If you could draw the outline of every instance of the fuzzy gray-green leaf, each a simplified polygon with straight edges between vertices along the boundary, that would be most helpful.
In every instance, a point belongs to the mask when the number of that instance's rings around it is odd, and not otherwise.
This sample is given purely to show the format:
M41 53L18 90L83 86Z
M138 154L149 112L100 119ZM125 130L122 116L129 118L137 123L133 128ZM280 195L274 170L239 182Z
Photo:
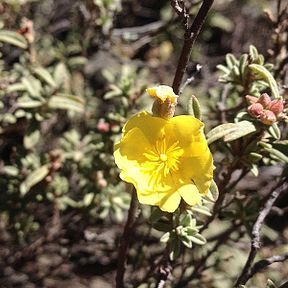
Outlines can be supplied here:
M272 75L264 66L256 64L250 64L249 67L252 71L254 73L260 76L260 79L264 79L268 83L271 90L272 95L276 98L280 98L278 86L276 82L276 81Z
M20 188L20 192L23 197L27 192L29 192L31 188L40 182L47 176L49 172L49 168L48 165L44 165L29 174L27 178L21 183Z
M226 123L213 128L212 130L207 133L207 141L209 145L214 142L222 138L226 135L235 131L237 128L235 123Z
M84 100L79 97L72 95L59 94L54 96L53 96L49 99L48 103L48 107L54 109L62 109L77 112L83 112L85 107L84 104Z
M26 49L28 46L26 39L20 34L16 32L12 31L4 30L0 30L0 42L2 42L10 44L23 49Z
M233 141L240 138L252 133L256 131L256 128L253 123L250 122L245 120L246 121L241 121L237 123L235 123L236 127L236 129L230 133L224 136L224 141L227 142Z

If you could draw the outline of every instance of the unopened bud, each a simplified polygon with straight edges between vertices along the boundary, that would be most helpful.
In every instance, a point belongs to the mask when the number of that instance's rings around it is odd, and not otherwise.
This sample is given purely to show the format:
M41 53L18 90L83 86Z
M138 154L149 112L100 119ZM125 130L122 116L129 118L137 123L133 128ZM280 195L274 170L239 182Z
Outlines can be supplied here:
M263 93L260 97L258 101L258 103L263 104L261 105L265 108L270 104L271 100L270 96L266 93Z
M102 189L106 188L108 184L104 177L103 171L97 171L96 178L97 176L97 183L99 188Z
M248 107L248 111L251 116L257 118L259 118L262 114L264 110L263 106L259 103L255 103L253 104Z
M264 110L260 117L261 122L266 125L271 125L277 121L277 119L275 115L272 111L268 110Z
M247 101L249 104L253 104L257 102L257 101L260 99L254 96L248 95L245 96L245 97Z
M176 95L171 87L164 85L160 85L160 86L149 88L146 89L146 92L151 96L155 98L152 109L153 114L156 116L164 118L169 118L173 117L177 103L177 101L178 95Z
M280 99L276 99L272 101L271 102L268 107L270 111L271 111L277 116L281 113L283 112L284 108L284 103L283 103L284 101Z
M97 128L100 132L105 133L109 132L110 128L110 127L109 123L105 122L105 120L104 119L100 119L98 123L97 124Z
M172 87L165 85L158 85L160 86L149 88L147 88L146 91L149 95L158 99L163 103L168 99L170 100L171 104L177 104L177 101L178 95L175 94L172 88Z

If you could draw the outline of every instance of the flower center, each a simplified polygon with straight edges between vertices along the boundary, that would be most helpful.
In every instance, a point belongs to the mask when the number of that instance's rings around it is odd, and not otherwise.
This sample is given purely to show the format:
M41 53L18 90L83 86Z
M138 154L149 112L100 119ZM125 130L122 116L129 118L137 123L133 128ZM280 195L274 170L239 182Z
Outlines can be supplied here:
M172 173L178 171L179 167L178 167L180 162L179 159L183 154L184 150L179 147L179 141L172 141L174 142L169 141L164 137L160 138L162 139L158 139L152 149L148 150L144 155L146 159L142 166L144 171L150 174L153 172L151 177L150 182L153 186L162 183L167 176L167 175Z
M160 157L159 157L161 161L165 162L165 160L166 162L168 158L167 155L162 153L161 155L160 153Z

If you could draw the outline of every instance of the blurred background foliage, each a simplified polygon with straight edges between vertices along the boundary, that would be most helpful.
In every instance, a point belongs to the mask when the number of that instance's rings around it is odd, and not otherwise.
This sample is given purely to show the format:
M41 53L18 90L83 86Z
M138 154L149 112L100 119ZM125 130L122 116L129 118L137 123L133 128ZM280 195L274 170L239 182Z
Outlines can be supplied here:
M168 1L162 0L1 0L0 5L0 265L0 287L112 287L117 258L117 248L130 198L129 189L119 178L113 157L113 144L120 137L122 127L129 116L142 109L149 110L153 101L145 94L145 87L160 83L171 85L182 43L183 33L179 22ZM207 132L217 125L248 120L250 124L236 128L256 133L238 141L210 131L210 141L225 140L212 144L216 167L216 183L221 177L228 164L234 163L231 189L234 189L226 208L220 216L221 221L213 222L206 236L209 244L193 248L193 254L186 253L175 268L174 278L180 279L177 287L183 287L180 280L188 273L192 263L201 257L210 246L215 231L223 231L240 219L242 224L209 260L212 267L191 282L192 287L232 287L246 258L249 241L248 235L262 202L277 177L287 173L287 120L271 126L264 126L249 116L244 96L248 94L258 96L262 93L279 94L287 99L287 21L277 13L277 1L235 0L216 0L193 51L187 74L196 78L183 91L177 113L187 113L189 100L192 94L199 98ZM151 277L163 248L159 243L160 233L149 225L150 207L143 207L131 252L131 262L127 274L132 287L153 287ZM261 252L264 257L287 250L288 227L287 218L287 192L279 201L264 228L264 247ZM284 281L288 271L288 265L276 265L266 273L256 275L246 287L276 287ZM191 15L196 14L200 1L190 1ZM267 68L260 76L257 67L252 64ZM236 165L234 160L239 152L243 153ZM240 172L246 181L237 181Z

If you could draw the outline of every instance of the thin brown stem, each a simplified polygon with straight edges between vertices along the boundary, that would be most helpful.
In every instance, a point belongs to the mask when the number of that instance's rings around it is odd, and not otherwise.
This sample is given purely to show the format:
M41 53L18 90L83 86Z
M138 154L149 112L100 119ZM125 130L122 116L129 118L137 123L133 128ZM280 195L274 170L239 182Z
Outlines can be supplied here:
M196 39L200 31L209 11L214 1L215 0L204 0L192 24L189 29L187 29L184 35L184 42L178 63L172 87L175 93L178 95L183 78L186 71L192 49Z
M279 181L268 199L265 204L252 228L252 234L251 247L249 255L245 265L240 276L239 277L236 282L235 287L237 287L242 284L244 285L249 279L250 278L249 276L251 272L251 267L256 256L257 252L260 248L261 247L260 236L260 231L263 224L273 205L278 197L284 189L283 187L279 187L283 185L283 181L282 180L279 184Z
M136 191L135 190L133 186L132 194L128 216L124 229L122 236L122 237L119 248L118 257L118 262L116 278L116 288L124 288L124 276L126 268L126 263L130 241L133 234L133 229L137 218L139 203L137 199Z

